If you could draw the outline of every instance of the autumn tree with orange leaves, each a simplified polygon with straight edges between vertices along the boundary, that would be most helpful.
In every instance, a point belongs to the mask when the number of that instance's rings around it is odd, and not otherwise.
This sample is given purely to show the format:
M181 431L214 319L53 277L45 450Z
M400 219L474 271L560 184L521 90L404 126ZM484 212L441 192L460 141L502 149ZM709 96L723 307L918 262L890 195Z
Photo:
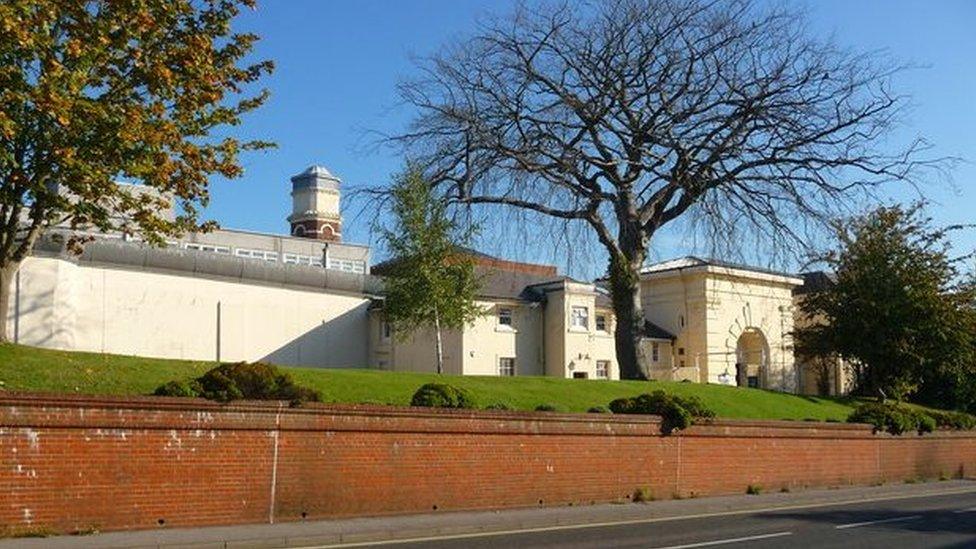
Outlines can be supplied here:
M210 176L235 178L242 174L239 153L272 146L269 142L228 138L221 129L240 124L242 115L261 106L268 90L254 89L258 80L273 69L272 62L246 60L258 36L233 32L230 26L242 8L254 8L254 0L113 0L65 2L54 0L4 0L0 5L0 287L0 320L7 318L12 279L46 227L62 224L91 231L121 231L160 245L167 237L213 226L198 219L199 210L208 203ZM138 183L159 192L132 192L133 187L116 185L121 180ZM5 320L0 322L0 343L8 340ZM172 220L161 214L173 206L179 214Z

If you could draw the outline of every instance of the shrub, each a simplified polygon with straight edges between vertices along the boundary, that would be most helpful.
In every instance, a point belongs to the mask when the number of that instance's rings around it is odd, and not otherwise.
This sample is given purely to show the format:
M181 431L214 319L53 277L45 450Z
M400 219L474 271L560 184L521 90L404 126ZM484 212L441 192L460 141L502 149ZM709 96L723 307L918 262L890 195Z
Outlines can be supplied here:
M608 406L613 413L618 414L637 413L633 412L635 399L633 398L626 397L616 399L610 402Z
M411 405L421 407L465 409L475 407L469 394L464 390L448 384L438 383L429 383L420 387L414 394L411 401Z
M751 495L760 495L762 491L762 487L759 485L748 484L746 491L746 494Z
M654 501L654 497L652 492L650 488L646 487L640 487L635 490L631 501L638 503Z
M588 413L605 414L610 413L610 412L606 407L602 406L592 406L594 407L590 407L587 411Z
M558 410L556 406L547 403L543 403L536 406L534 411L543 412L557 412Z
M195 380L188 381L182 380L174 380L166 383L158 387L153 394L157 396L184 397L200 397L200 388L199 383Z
M691 425L695 419L707 419L715 417L715 413L705 405L703 401L697 397L682 397L659 390L649 394L643 394L636 397L616 399L609 404L610 409L615 413L644 414L658 415L662 417L661 431L667 435L675 430L684 429Z
M509 411L514 409L507 404L503 403L493 403L486 406L485 409L486 410Z
M851 423L864 423L871 424L874 428L874 432L887 432L893 435L900 435L904 433L914 431L920 434L933 431L936 426L936 420L916 409L899 404L879 403L865 403L858 406L849 416L847 421Z
M317 391L296 385L290 375L279 370L276 366L264 363L251 363L242 362L222 364L206 372L202 376L190 381L171 381L157 388L154 394L161 396L200 397L223 402L242 399L275 400L288 400L293 406L308 401L321 401L321 396Z
M976 417L967 413L951 411L935 410L926 410L925 414L933 419L939 428L958 430L970 430L976 427Z

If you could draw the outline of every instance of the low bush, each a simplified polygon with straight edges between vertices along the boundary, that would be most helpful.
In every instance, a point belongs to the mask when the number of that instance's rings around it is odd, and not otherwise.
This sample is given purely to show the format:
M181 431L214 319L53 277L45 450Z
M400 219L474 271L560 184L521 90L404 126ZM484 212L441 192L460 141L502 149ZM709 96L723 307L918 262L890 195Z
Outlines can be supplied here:
M543 412L557 412L558 410L556 406L547 403L543 403L536 406L534 411Z
M507 411L513 410L513 408L507 404L503 403L493 403L486 406L484 410Z
M295 405L310 401L321 401L321 396L317 391L297 385L289 374L282 372L275 366L264 363L251 363L242 362L222 364L206 372L201 376L191 381L171 381L157 388L154 394L160 396L199 397L222 402L244 399L271 400L286 400Z
M194 380L187 381L183 380L175 380L166 383L156 389L153 394L157 396L186 397L196 397L200 396L201 389L198 382Z
M762 487L759 485L749 484L746 489L746 494L751 495L760 495L762 492Z
M675 430L685 429L697 419L709 419L715 417L714 411L708 408L699 397L682 397L659 390L649 394L643 394L636 397L616 399L609 404L609 408L616 414L645 414L658 415L662 417L661 431L668 435Z
M937 421L930 416L916 409L901 404L881 403L865 403L858 406L849 416L847 421L851 423L866 423L874 426L874 432L887 432L893 435L899 435L909 432L916 432L920 434L934 431Z
M976 416L961 412L938 410L926 410L925 414L932 418L935 422L938 428L957 430L971 430L976 428Z
M632 497L632 501L636 503L642 503L651 502L655 500L653 493L649 487L638 487L635 491Z
M411 401L411 405L421 407L444 408L467 409L475 407L470 395L463 389L448 384L438 383L429 383L420 387L414 394Z
M603 406L593 406L588 409L586 413L606 414L611 412L605 407Z

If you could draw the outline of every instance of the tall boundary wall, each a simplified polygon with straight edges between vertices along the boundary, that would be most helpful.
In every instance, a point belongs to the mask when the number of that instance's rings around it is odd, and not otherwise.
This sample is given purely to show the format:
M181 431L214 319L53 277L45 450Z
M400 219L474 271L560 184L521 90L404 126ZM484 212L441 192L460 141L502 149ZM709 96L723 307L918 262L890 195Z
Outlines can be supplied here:
M39 528L61 532L272 522L350 516L604 502L630 497L637 487L647 487L658 498L744 493L750 483L771 490L899 482L919 477L965 476L976 469L976 434L944 432L922 436L875 435L864 425L791 422L718 421L662 437L656 417L545 413L444 411L404 408L320 405L298 408L271 402L223 405L196 399L86 397L6 393L0 396L0 531Z

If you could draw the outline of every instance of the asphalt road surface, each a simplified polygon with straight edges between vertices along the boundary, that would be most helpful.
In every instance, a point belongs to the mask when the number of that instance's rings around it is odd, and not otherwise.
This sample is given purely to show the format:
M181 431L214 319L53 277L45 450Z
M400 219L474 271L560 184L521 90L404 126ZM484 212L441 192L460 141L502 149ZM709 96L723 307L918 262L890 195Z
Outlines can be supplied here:
M394 547L398 549L559 548L585 549L594 548L688 549L701 547L798 548L976 548L976 493L969 493L801 509L769 511L737 515L655 520L616 525L572 526L488 535L474 535L359 546L364 547Z

